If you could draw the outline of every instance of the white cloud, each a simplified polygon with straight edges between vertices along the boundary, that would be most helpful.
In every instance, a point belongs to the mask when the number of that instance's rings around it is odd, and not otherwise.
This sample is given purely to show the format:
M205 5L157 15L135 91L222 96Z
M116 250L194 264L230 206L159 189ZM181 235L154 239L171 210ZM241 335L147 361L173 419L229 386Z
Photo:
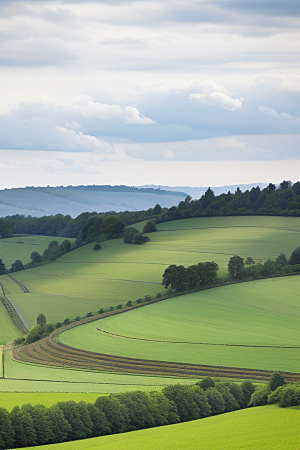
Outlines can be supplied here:
M300 124L300 118L298 117L293 116L285 112L281 113L277 113L277 112L275 109L262 106L261 106L257 109L261 112L270 116L274 118L281 118L286 119L292 122Z
M118 119L127 124L138 124L142 125L155 123L152 119L148 118L141 114L137 108L133 106L126 106L125 108L115 105L109 105L104 103L94 102L91 96L83 95L79 101L75 104L69 107L70 110L78 111L84 116L90 117L92 116L97 117L102 120L114 119Z
M234 111L240 109L241 109L243 102L244 99L241 97L237 99L234 99L228 96L221 92L212 92L210 95L197 93L193 94L190 94L188 98L191 99L196 99L202 103L206 103L220 106L225 109L230 111Z
M81 151L92 151L109 152L107 153L113 152L113 147L108 144L108 143L98 139L96 137L84 134L80 131L77 132L63 127L57 126L57 129L60 135L58 139L61 143L63 149L67 149Z

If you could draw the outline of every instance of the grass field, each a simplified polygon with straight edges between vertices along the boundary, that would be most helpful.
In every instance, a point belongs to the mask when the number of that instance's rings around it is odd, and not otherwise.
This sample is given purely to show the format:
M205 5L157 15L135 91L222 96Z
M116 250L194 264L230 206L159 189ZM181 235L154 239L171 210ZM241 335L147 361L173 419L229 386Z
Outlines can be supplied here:
M60 244L67 238L59 237L48 236L30 235L21 235L10 238L0 239L0 252L1 258L5 265L8 270L12 263L17 259L21 260L25 264L30 262L30 256L32 252L36 251L42 255L43 251L47 248L50 242L54 240ZM68 239L72 242L75 239Z
M120 392L131 390L159 390L166 385L178 383L185 384L190 384L196 381L191 379L149 376L120 374L104 372L97 372L81 370L55 368L37 365L20 363L12 360L7 350L5 353L5 379L0 379L0 392L65 392L107 393Z
M19 336L20 332L12 321L7 312L1 301L0 302L0 345L1 345L5 344Z
M104 394L94 393L80 393L62 392L58 393L50 392L2 392L0 399L0 407L4 408L10 412L16 405L20 407L25 404L29 403L33 405L40 404L49 407L63 400L63 402L72 400L76 402L84 401L88 403L94 403L99 396Z
M36 449L71 450L86 450L90 449L97 450L151 450L155 449L168 450L278 450L298 450L300 442L299 423L300 411L294 408L280 408L275 405L270 405L237 411L194 421L151 429L142 430L90 439L47 446L35 447Z
M74 347L106 354L153 360L172 361L210 365L296 372L300 372L300 313L299 298L300 276L291 276L225 286L176 297L122 314L99 320L70 329L59 335L60 342Z
M188 219L165 223L158 225L158 232L149 234L151 241L142 246L124 244L122 240L105 241L100 251L93 251L93 244L87 245L65 255L53 263L37 268L19 272L14 274L15 278L24 283L30 289L30 295L15 291L17 287L8 288L12 298L20 307L28 321L33 325L38 314L43 311L49 321L53 322L84 315L90 311L95 312L101 308L125 303L129 300L135 300L145 295L155 295L159 292L164 292L161 282L164 269L171 264L182 264L186 266L203 261L215 261L220 265L219 276L226 275L228 259L235 253L245 258L249 255L256 260L275 259L281 251L289 257L291 253L299 244L298 232L300 224L300 218L272 217L250 217L224 217ZM9 282L6 276L1 276L0 280L6 286ZM142 227L143 223L136 226Z

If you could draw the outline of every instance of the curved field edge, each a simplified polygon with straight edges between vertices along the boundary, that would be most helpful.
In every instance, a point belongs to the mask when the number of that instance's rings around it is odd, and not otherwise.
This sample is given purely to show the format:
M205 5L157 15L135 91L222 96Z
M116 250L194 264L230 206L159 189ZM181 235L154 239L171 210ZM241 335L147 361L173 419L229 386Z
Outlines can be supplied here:
M242 410L189 422L120 434L64 443L47 446L35 447L36 450L70 450L76 448L76 450L113 450L122 448L122 450L151 450L155 448L163 450L187 450L214 450L218 449L227 450L251 450L255 449L264 450L281 450L285 449L298 450L300 442L299 425L300 411L293 408L280 408L275 405L265 406Z
M84 316L90 311L95 312L113 305L126 304L129 300L134 301L141 297L165 292L161 282L164 269L171 264L182 264L186 266L200 262L213 260L219 264L219 276L225 276L227 272L227 264L230 257L235 254L245 257L250 256L257 260L274 259L282 252L289 256L297 245L300 218L262 217L214 217L216 218L186 219L158 225L159 232L149 234L151 242L141 246L124 244L122 240L110 240L103 242L100 252L93 251L93 244L88 244L68 253L50 264L15 273L14 277L29 287L31 294L25 294L11 290L12 299L19 305L28 321L33 325L35 318L42 311L50 322L62 321L67 317ZM5 286L8 281L4 276L0 278Z
M300 277L275 278L219 287L162 301L127 313L121 316L113 316L68 330L60 334L57 343L87 351L124 357L156 361L163 361L211 366L238 367L243 368L290 372L299 372L300 351L299 302L299 285Z

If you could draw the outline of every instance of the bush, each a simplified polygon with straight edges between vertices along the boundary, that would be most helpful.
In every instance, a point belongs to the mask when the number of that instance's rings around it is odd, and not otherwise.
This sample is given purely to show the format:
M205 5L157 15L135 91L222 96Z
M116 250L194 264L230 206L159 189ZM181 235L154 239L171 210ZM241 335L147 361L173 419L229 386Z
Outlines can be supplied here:
M94 250L100 250L101 249L101 245L98 243L96 244L95 245L93 249Z
M209 377L205 377L200 381L195 384L199 386L205 391L209 388L214 387L215 387L215 384L213 380Z
M152 219L148 221L143 228L143 233L145 233L156 232L157 230L155 222L156 221Z
M286 383L283 376L280 372L274 372L271 377L268 384L270 391L275 391L278 387L283 385L286 384Z
M263 386L254 391L254 393L252 394L249 406L262 406L267 404L268 402L268 395L270 394L270 390L268 386Z

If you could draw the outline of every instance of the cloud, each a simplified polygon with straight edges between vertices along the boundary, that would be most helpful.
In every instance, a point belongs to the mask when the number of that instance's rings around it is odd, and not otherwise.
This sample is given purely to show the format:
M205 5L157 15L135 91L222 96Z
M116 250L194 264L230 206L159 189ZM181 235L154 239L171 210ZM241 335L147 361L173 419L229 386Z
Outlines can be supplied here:
M102 120L117 119L121 120L124 124L136 124L143 125L156 123L151 119L146 117L138 111L137 107L131 106L126 106L125 108L121 108L120 106L104 104L98 102L94 102L92 97L83 95L79 102L71 107L74 111L79 111L82 115L87 117L92 116L97 117Z
M275 111L275 109L262 106L261 106L257 109L261 112L273 118L280 119L286 119L286 120L300 124L300 117L295 117L285 112L281 113L280 114Z
M206 94L194 93L196 94L190 94L188 98L191 99L196 99L202 103L206 103L220 106L225 109L230 111L234 111L242 108L243 100L245 100L241 97L238 99L234 99L228 96L221 92L214 92L208 95Z

